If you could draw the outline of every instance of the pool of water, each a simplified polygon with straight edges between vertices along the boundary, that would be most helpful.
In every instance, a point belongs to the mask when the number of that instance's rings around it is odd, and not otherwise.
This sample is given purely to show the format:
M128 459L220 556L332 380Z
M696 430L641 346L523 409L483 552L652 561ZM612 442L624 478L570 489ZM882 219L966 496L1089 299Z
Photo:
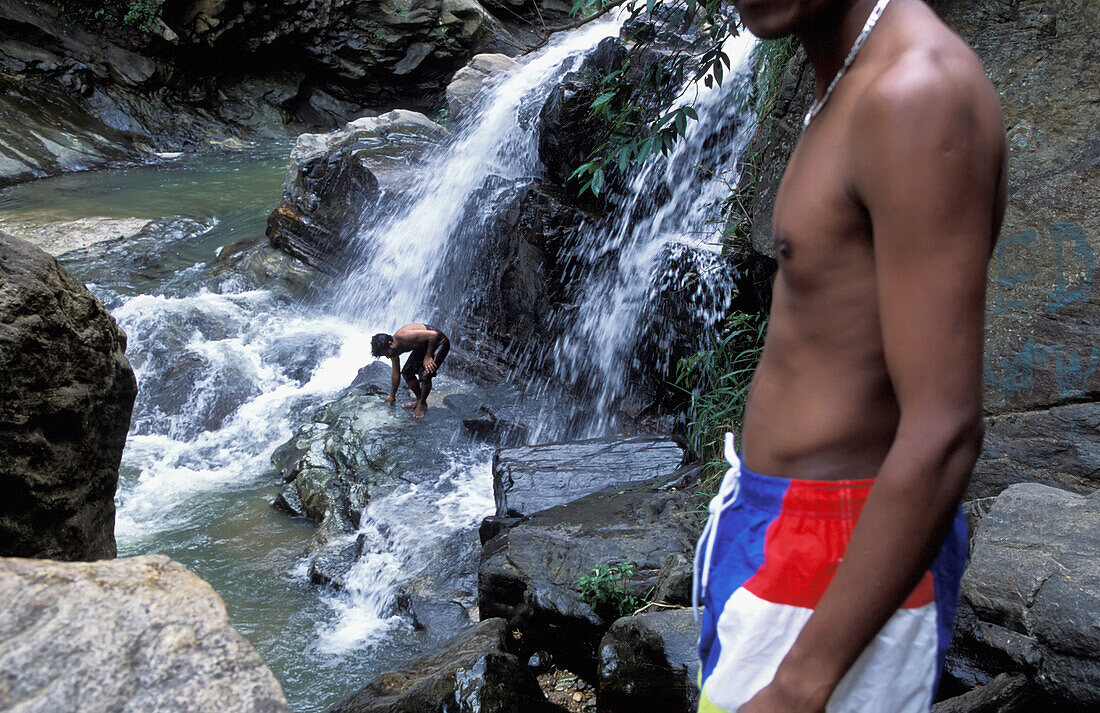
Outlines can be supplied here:
M433 640L398 616L372 609L358 594L337 592L310 584L305 550L315 527L275 511L270 503L279 487L269 466L271 451L290 437L306 415L349 384L363 363L372 332L391 325L369 325L336 315L323 300L307 304L267 286L253 284L219 264L217 254L229 244L263 237L267 215L279 200L290 143L281 140L240 152L182 156L157 165L69 175L14 186L0 191L0 222L13 232L87 218L156 220L137 235L100 243L61 255L62 264L87 283L129 334L128 355L138 377L139 393L120 473L116 530L120 556L163 553L192 569L224 597L232 623L250 639L282 683L294 711L323 711L380 672L420 653ZM396 493L401 509L378 504L377 522L391 517L387 532L411 521L429 542L472 527L493 508L488 451L437 428L423 446L440 454L439 480ZM395 578L417 562L385 552ZM379 405L378 422L390 426L408 416ZM441 378L432 399L467 386L456 380Z

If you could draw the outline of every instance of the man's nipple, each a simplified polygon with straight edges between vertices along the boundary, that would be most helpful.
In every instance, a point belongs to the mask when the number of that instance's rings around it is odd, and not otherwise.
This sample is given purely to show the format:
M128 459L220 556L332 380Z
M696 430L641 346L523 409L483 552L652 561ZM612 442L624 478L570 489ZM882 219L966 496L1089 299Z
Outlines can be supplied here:
M791 259L793 252L793 247L790 241L786 238L781 238L777 241L776 250L779 257L785 260Z

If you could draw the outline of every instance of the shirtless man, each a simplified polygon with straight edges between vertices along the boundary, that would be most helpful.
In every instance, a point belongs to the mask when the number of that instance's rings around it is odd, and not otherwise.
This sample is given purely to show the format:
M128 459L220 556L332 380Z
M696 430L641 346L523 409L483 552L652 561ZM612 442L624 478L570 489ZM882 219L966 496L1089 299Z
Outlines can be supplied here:
M973 52L920 0L857 0L733 0L746 27L764 39L796 34L815 70L820 110L806 126L778 191L772 226L778 262L768 334L745 411L741 463L727 438L732 467L715 501L697 555L697 580L704 605L700 646L703 685L700 712L795 713L829 713L916 713L930 709L952 623L966 550L965 522L957 509L982 443L982 349L986 268L1003 217L1006 189L1004 128L997 95ZM879 18L830 94L827 90L872 15Z
M395 401L402 374L416 400L403 404L404 409L413 409L412 417L423 418L427 409L426 400L431 390L432 380L449 352L449 340L441 330L424 324L417 323L403 326L392 335L381 333L374 335L371 342L372 354L376 357L388 357L392 364L391 391L385 402L392 405ZM410 351L403 370L400 365L400 355Z

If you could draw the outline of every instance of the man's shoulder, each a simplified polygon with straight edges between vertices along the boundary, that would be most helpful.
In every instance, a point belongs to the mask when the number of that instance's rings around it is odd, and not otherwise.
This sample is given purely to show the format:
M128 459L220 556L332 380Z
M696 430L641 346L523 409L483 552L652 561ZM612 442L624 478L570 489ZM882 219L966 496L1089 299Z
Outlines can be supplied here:
M888 52L884 52L865 83L855 103L852 119L861 129L882 128L915 122L926 125L940 118L956 123L985 119L987 124L994 116L1000 121L1000 110L997 95L976 54L959 36L936 18L918 30L908 28L900 34Z

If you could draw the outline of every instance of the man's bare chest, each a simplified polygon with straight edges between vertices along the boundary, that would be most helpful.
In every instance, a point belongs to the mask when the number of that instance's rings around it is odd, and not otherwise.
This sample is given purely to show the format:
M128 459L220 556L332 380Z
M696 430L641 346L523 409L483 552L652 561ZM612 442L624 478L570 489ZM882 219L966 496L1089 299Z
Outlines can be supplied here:
M781 274L793 285L816 285L838 272L866 270L871 248L871 227L867 214L854 194L843 151L825 141L825 137L817 137L813 140L804 140L796 147L777 192L772 231L775 253Z

